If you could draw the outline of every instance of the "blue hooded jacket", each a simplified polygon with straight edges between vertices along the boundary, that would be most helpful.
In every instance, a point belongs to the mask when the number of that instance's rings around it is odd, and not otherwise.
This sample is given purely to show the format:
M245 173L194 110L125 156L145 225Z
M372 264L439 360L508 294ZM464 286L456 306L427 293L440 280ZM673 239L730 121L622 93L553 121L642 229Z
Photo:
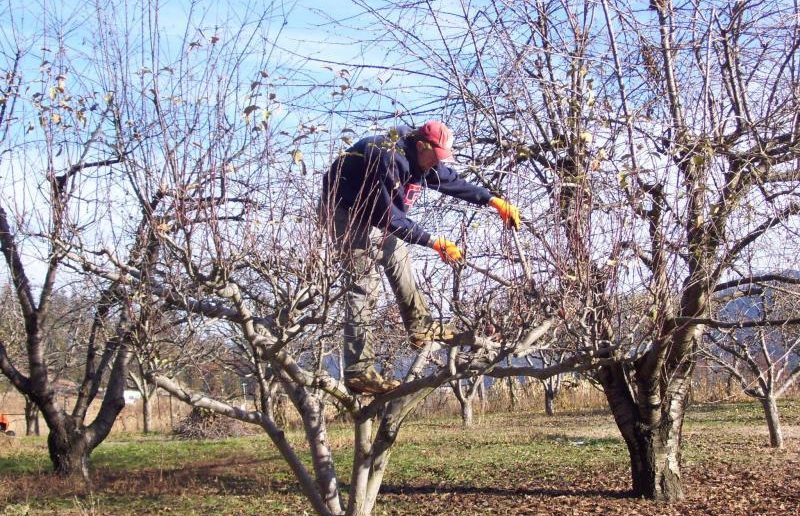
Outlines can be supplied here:
M487 205L493 195L485 188L468 183L451 168L441 163L427 171L421 170L418 164L415 140L409 137L410 127L400 127L385 135L367 137L360 140L334 161L323 182L323 197L329 205L350 210L353 220L381 228L410 243L428 246L431 236L415 222L407 217L407 213L424 187L431 188L447 195L480 205Z

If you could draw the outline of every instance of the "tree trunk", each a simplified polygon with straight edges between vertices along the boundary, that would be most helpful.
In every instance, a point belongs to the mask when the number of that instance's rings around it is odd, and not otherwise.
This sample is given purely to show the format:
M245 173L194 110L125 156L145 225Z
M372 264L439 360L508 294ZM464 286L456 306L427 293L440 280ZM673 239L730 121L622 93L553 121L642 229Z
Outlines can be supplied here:
M473 411L472 402L476 389L476 384L470 385L468 380L458 379L451 381L451 386L456 398L459 403L462 421L462 426L466 428L471 427L473 423ZM463 382L467 384L465 389Z
M683 495L680 467L681 456L680 445L681 423L671 422L665 422L660 429L650 430L639 424L634 431L635 439L631 442L627 442L631 464L632 486L634 495L657 501L666 502L681 500Z
M463 427L468 428L473 426L473 415L472 396L466 397L462 400L460 400L461 413L462 423Z
M368 482L372 464L372 444L370 439L372 431L372 421L369 417L355 422L354 454L347 511L347 516L369 516L371 511L366 507Z
M770 442L770 446L774 448L782 449L784 444L778 408L774 396L766 396L760 399L764 412L769 432Z
M507 383L509 391L509 404L510 402L509 410L512 412L516 411L517 403L515 387L515 382L513 377L509 377L507 380Z
M147 434L151 432L152 410L152 398L151 393L147 385L145 385L141 392L142 396L142 406L143 428L143 433Z
M391 449L396 440L403 416L399 414L403 411L402 402L396 402L387 407L387 413L380 425L372 446L372 465L367 485L366 501L363 507L367 515L373 512L384 476L389 464Z
M293 384L290 378L282 371L279 377L284 389L301 416L314 470L318 491L331 514L343 514L342 504L334 462L329 441L324 413L325 403L320 397L307 391L304 387Z
M313 410L306 410L302 415L304 426L313 464L317 486L325 504L332 514L339 514L343 512L341 500L333 457L327 432L324 414L324 402L315 397L309 400L303 405L308 406L313 405Z
M418 403L433 391L435 387L430 387L406 397L394 400L388 404L380 407L383 411L378 430L375 434L374 441L370 440L372 433L372 418L375 412L363 411L355 419L355 431L353 467L351 477L351 485L346 515L351 516L369 516L373 511L382 482L389 463L391 449L395 442L404 419Z
M733 373L728 373L727 375L725 389L725 395L727 399L733 398L736 379ZM732 364L735 369L737 362L737 358L734 356L732 360Z
M47 441L49 454L54 470L57 475L66 477L80 474L85 480L89 480L89 456L91 452L85 432L85 428L71 418L65 416L61 424L57 426L51 426Z
M635 496L658 501L670 502L682 499L683 495L680 468L681 454L680 450L683 418L685 411L685 393L676 392L669 405L669 411L660 409L644 411L631 396L632 393L625 381L625 374L621 365L616 364L601 368L598 377L601 382L614 418L628 449L631 468L632 491ZM643 414L660 419L656 424L646 424Z
M26 436L36 435L36 436L40 435L39 418L39 409L30 397L25 396L25 410L26 432Z
M546 415L551 417L554 416L554 398L555 398L553 390L545 386L544 392L545 396L545 409Z
M108 379L105 393L94 421L89 425L84 424L85 411L78 417L73 417L51 407L45 413L50 431L48 438L48 448L55 472L60 475L68 476L80 473L87 482L89 481L89 457L95 447L107 437L118 415L124 407L124 387L127 377L127 368L132 354L127 345L127 340L123 337L117 345L116 354Z
M487 399L486 390L485 384L483 376L481 376L478 381L479 381L477 389L477 394L479 399L480 407L480 413L482 417L486 412Z

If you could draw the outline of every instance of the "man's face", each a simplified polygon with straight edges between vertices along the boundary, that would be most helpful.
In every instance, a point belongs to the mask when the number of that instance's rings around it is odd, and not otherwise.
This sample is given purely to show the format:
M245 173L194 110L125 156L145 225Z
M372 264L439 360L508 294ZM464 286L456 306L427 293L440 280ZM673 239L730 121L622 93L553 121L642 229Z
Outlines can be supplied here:
M417 153L417 159L419 167L424 171L434 167L440 162L430 144L420 141L416 141Z

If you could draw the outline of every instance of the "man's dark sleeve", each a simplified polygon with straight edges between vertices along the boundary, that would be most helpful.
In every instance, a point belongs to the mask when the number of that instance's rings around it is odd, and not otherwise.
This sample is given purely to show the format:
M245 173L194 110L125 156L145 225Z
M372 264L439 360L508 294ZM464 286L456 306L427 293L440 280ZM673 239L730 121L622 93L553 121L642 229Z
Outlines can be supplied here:
M393 205L390 205L390 212L386 226L388 232L409 243L427 246L431 237L429 233L424 230L414 221L408 218L405 213L400 210Z
M425 176L428 188L434 189L446 195L460 199L474 204L487 205L492 196L491 192L486 188L472 184L463 179L451 168L440 163Z
M397 190L400 186L394 153L389 151L382 151L376 163L376 172L379 186L371 219L373 225L386 230L390 233L411 244L428 245L430 238L430 234L424 230L414 221L408 218L406 213L395 205L393 201Z

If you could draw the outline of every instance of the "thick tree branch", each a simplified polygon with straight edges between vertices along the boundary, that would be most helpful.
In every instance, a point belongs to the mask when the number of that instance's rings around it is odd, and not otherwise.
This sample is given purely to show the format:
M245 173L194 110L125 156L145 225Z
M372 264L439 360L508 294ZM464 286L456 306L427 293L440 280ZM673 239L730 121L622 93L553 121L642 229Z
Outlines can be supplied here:
M0 342L0 369L3 373L19 391L25 394L30 394L30 389L29 378L18 371L11 362L8 356L5 344L1 339Z
M30 283L23 266L19 251L9 225L7 213L4 208L0 205L0 249L4 255L15 290L16 295L22 311L23 317L27 320L36 316L37 309L32 292Z
M737 287L756 285L762 285L766 283L774 282L788 284L800 284L800 277L795 277L778 274L766 274L747 277L720 283L715 286L714 291L718 292Z
M245 410L212 398L204 394L193 391L173 380L153 372L148 372L145 377L150 381L184 402L194 407L204 408L223 415L248 423L256 424L265 430L268 435L292 469L298 480L304 493L312 503L319 514L328 515L330 513L321 496L313 478L286 438L285 434L277 425L267 412Z
M675 317L670 321L675 328L687 325L703 325L709 327L721 329L755 328L758 327L775 327L800 324L800 318L770 319L751 320L741 321L724 321L711 318L679 317Z
M800 213L800 203L795 202L790 204L784 208L776 215L765 221L751 232L739 240L727 251L710 277L713 279L719 277L723 268L728 266L741 252L767 231L783 222L793 215Z

